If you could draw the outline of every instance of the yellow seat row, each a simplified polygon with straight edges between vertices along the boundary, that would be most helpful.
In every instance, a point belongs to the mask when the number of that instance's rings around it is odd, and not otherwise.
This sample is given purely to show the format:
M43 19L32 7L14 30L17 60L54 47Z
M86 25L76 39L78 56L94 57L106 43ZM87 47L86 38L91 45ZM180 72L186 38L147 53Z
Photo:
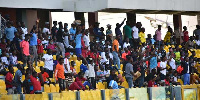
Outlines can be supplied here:
M56 85L50 84L50 86L46 84L44 84L44 92L48 93L53 92L59 92L59 84L54 84Z

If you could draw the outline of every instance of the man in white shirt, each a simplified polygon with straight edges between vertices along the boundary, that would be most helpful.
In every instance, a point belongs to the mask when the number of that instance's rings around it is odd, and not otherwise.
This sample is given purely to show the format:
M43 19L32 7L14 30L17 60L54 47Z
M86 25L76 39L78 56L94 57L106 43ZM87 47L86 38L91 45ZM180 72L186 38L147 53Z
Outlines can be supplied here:
M90 50L90 46L89 42L90 44L90 39L88 33L89 35L89 31L87 29L86 32L84 36L83 37L83 41L85 42L85 46L89 48L87 49Z
M126 39L123 45L123 49L128 47L129 45L130 47L129 38L126 38Z
M166 57L163 57L161 62L160 63L161 70L160 73L160 79L163 80L165 79L167 69L166 71L167 60L166 62Z
M23 32L22 37L23 41L25 39L25 35L28 34L27 28L25 27L25 23L23 21L21 24L21 28Z
M72 72L70 69L70 65L69 61L70 57L70 53L69 52L65 53L64 66L65 78L67 75L68 74Z
M142 26L140 22L137 22L135 26L132 28L133 40L134 47L137 48L139 43L139 35L138 37L139 33L139 28Z
M44 27L42 32L48 34L46 35L50 35L51 34L49 30L49 22L45 22L45 27Z
M53 62L53 58L51 49L48 49L47 54L44 54L43 58L42 56L42 60L43 60L45 65L44 66L45 70L49 75L50 78L53 78L53 67L54 63Z
M95 65L94 62L92 58L89 58L89 62L88 67L89 73L90 83L91 83L93 88L96 88L95 75L95 69L94 71L95 67L94 69Z

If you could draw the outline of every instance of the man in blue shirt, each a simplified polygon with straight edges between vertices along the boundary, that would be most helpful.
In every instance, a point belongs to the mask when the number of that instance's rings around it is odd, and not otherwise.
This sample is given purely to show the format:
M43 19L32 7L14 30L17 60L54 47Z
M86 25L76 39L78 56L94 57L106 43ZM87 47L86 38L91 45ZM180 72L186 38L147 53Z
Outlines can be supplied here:
M20 64L17 65L18 70L16 71L14 79L17 85L16 90L17 88L17 93L20 94L21 94L22 90L21 91L21 86L22 82L21 84L22 72L22 65Z
M112 79L109 83L109 89L119 89L117 81L118 81L118 78L116 74L113 76L113 81Z
M15 37L14 33L17 32L16 28L10 25L12 24L9 22L7 22L7 28L5 30L5 34L7 39L11 41L13 41L14 36Z
M37 46L36 48L37 44L37 32L38 32L36 27L33 27L32 32L32 37L30 39L30 46L29 51L30 49L30 55L32 55L31 60L32 64L35 60L35 64L37 67L37 55L38 57L37 52Z
M71 27L69 30L69 34L73 34L71 35L70 36L70 42L73 42L74 40L74 39L76 32L75 23L74 25L72 22Z
M104 37L102 32L100 28L99 29L99 24L101 23L95 22L95 24L93 30L95 36L98 41L102 39L104 39Z
M81 26L78 26L78 28L76 38L76 42L75 40L76 44L75 49L77 57L79 57L80 58L82 54L81 49L82 45L81 44L81 39L82 35L81 30L82 30Z

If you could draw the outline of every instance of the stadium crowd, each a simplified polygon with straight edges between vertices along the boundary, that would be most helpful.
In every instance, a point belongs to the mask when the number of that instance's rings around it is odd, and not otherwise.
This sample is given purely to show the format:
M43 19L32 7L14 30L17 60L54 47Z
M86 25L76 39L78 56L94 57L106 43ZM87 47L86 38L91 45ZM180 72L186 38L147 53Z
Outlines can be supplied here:
M115 27L115 33L111 31L112 26L108 23L106 32L103 27L99 27L100 23L96 22L86 30L84 24L77 20L73 22L68 30L68 23L53 21L53 27L49 28L49 22L45 22L45 26L42 30L38 25L40 20L37 20L31 31L28 32L24 22L17 22L15 27L12 21L7 20L6 24L5 33L1 39L0 46L1 51L0 66L0 74L5 76L6 89L9 95L16 93L21 94L23 88L23 93L29 94L36 93L34 94L42 93L44 84L59 83L60 91L71 90L77 90L96 89L96 83L101 82L107 82L107 88L114 89L124 88L121 84L126 81L128 84L129 88L136 87L150 87L186 84L198 84L200 81L199 74L200 76L200 56L197 54L200 49L200 26L197 25L194 31L193 36L189 36L186 25L183 28L181 38L184 42L178 45L175 34L170 26L167 27L168 31L166 33L161 33L162 26L160 24L155 31L155 35L151 36L151 34L145 34L145 28L143 27L141 22L131 23L125 19L121 23L117 23ZM120 29L126 20L126 24L121 31ZM40 62L44 62L44 66L40 66ZM164 41L160 36L165 35ZM25 79L21 80L23 75L25 75ZM36 68L41 69L36 72ZM52 83L52 78L56 80ZM17 67L16 71L13 70Z

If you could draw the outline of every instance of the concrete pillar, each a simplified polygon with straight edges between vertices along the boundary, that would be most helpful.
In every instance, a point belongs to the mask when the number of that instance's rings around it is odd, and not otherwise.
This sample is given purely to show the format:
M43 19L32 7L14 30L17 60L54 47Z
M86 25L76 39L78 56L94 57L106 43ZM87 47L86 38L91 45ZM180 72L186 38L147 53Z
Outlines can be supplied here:
M173 20L174 28L174 32L176 37L176 41L178 45L179 44L184 40L181 39L182 25L181 15L173 15Z
M74 12L75 21L76 20L81 20L81 24L82 24L86 25L85 24L84 12Z
M26 25L27 23L28 32L30 32L34 24L35 25L36 24L37 16L37 10L26 10L26 17L27 21Z
M197 16L198 25L200 25L200 14L198 15Z
M131 25L132 27L135 22L136 24L136 13L126 13L127 17L127 21L129 21Z
M95 22L98 22L98 12L89 12L88 14L88 18L89 28L91 25L94 26ZM94 34L92 29L88 31L90 31L90 40L92 41L94 37Z
M41 19L40 20L39 25L39 27L43 29L45 25L45 22L49 22L49 16L50 18L49 14L49 10L43 10L39 9L41 10L37 10L37 18ZM49 26L49 28L50 28L50 27Z

